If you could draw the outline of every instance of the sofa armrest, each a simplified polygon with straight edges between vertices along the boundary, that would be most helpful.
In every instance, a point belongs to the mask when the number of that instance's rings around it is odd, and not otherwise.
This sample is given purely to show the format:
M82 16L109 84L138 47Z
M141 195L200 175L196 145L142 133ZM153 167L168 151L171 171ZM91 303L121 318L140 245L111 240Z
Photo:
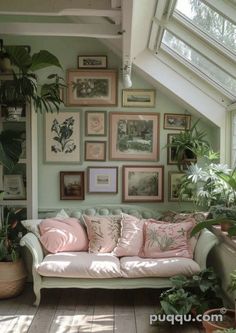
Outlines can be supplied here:
M33 268L40 264L42 261L44 257L43 250L41 245L37 237L32 233L27 233L27 234L23 236L20 242L21 247L22 246L26 246L29 250L32 256L33 262Z
M194 255L194 259L199 265L201 269L202 270L206 268L207 261L207 257L210 251L215 245L219 243L219 241L216 235L213 234L213 233L206 229L203 229L199 237L195 248Z

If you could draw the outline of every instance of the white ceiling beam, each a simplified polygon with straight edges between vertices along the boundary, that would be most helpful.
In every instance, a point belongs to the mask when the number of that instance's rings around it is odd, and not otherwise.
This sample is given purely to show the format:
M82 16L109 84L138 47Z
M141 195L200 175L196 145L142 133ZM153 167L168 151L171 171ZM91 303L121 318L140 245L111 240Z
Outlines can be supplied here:
M65 36L82 37L105 38L121 38L121 27L113 24L79 24L57 23L23 23L0 23L0 28L1 34L14 35L40 36Z

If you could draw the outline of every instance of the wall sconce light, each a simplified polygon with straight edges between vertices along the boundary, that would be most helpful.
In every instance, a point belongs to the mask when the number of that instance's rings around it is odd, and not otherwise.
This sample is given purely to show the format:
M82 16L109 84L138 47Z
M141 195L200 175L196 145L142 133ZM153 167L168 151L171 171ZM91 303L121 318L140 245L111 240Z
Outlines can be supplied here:
M125 65L123 68L123 73L122 71L123 79L123 84L124 88L128 88L132 87L131 74L131 65Z

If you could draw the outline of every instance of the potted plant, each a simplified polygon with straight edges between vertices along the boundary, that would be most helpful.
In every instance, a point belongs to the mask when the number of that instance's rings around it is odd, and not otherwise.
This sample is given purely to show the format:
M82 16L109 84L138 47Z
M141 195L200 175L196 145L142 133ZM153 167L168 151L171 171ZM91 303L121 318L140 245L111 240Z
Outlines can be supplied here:
M64 87L63 79L56 73L50 73L47 77L47 81L41 84L39 77L35 74L38 70L47 68L53 66L61 68L59 60L51 53L45 50L41 50L37 53L31 55L28 47L22 46L5 46L0 53L3 54L7 54L12 65L11 74L12 74L10 80L2 80L0 88L0 104L6 106L17 107L21 107L28 103L33 102L36 111L42 112L44 109L46 112L55 110L59 111L59 107L62 102L60 95L60 88Z
M23 289L27 276L23 261L20 254L20 247L19 243L21 238L23 234L22 227L19 222L24 211L23 209L16 210L12 209L2 209L2 216L0 230L0 299L5 298L12 297L18 295Z
M196 161L198 157L202 156L210 149L210 145L205 138L207 134L205 131L201 131L196 128L200 120L197 120L190 129L186 129L182 131L175 136L170 144L165 147L174 148L175 154L175 159L177 160L180 171L183 167L183 165L188 165L190 161Z

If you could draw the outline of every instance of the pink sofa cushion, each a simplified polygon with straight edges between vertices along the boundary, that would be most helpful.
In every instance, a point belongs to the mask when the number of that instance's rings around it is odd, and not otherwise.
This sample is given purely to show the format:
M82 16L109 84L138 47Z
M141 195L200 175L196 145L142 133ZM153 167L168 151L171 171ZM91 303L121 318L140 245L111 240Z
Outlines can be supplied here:
M120 267L120 263L118 258L109 254L96 254L84 252L59 252L61 253L47 255L43 260L37 267L37 271L40 275L44 276L66 278L95 278L99 279L110 278L114 278L121 277Z
M144 244L140 254L141 257L156 258L163 258L178 257L193 258L193 252L190 243L190 233L195 224L193 219L191 221L179 223L171 224L173 223L145 222L144 227Z
M39 225L40 235L40 240L42 244L47 251L51 253L55 253L65 251L83 251L87 250L88 246L88 240L86 232L79 222L77 218L69 218L63 219L52 218L43 220Z
M120 235L120 227L121 215L93 216L83 215L83 219L85 224L87 228L89 243L89 252L96 253L110 253L115 247L117 243L118 239Z
M124 256L136 256L138 255L142 245L143 241L143 228L144 220L139 219L136 217L126 214L122 214L121 225L121 233L117 245L113 251L113 254L119 257Z
M200 266L193 260L189 258L178 257L172 258L160 258L156 259L146 258L142 258L134 256L135 257L124 257L120 259L121 272L123 277L130 278L153 277L158 277L167 278L176 275L181 275L190 276L200 272Z

